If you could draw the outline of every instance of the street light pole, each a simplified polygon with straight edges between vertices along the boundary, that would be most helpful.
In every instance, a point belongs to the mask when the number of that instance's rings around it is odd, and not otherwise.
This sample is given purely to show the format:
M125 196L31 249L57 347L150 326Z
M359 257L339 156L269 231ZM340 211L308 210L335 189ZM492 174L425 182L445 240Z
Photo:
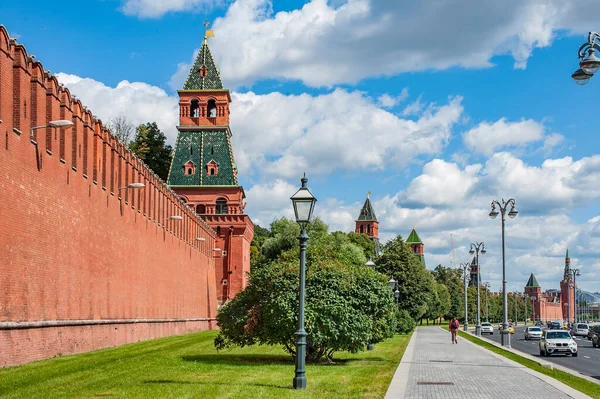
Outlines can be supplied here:
M467 280L466 276L467 276L466 272L468 267L469 267L470 263L466 262L468 263L461 263L460 265L463 269L464 291L464 324L463 328L466 333L468 330L468 305L467 284Z
M571 269L571 271L573 276L573 280L574 300L574 308L573 306L574 314L574 323L578 322L577 311L577 303L576 296L575 296L577 291L576 284L576 276L580 276L580 269ZM569 293L569 297L570 299L570 295ZM569 315L570 317L570 312Z
M486 253L485 245L484 242L476 242L470 244L470 250L469 252L471 255L476 254L477 280L477 285L476 289L477 295L477 305L476 328L476 335L481 336L480 297L480 289L481 281L480 276L479 253L484 254Z
M301 179L302 187L290 198L293 204L296 220L301 228L301 232L299 236L300 252L299 291L298 326L295 334L297 338L296 345L296 359L295 376L293 380L293 389L306 389L305 360L306 356L306 340L307 334L304 327L304 314L306 262L306 249L309 236L307 235L306 228L311 219L315 204L317 200L312 194L307 187L308 180L305 176Z
M508 321L507 298L506 282L505 257L505 216L507 207L510 205L510 210L508 214L511 219L517 216L518 212L515 208L515 200L511 197L507 202L503 198L500 202L494 199L491 203L491 211L489 215L492 219L496 218L499 213L496 209L496 205L499 209L501 214L502 225L502 280L503 302L503 328L501 332L501 342L502 346L510 347L510 333L508 330Z
M488 294L490 286L490 284L491 283L487 282L483 285L486 289L486 322L489 322L489 305Z

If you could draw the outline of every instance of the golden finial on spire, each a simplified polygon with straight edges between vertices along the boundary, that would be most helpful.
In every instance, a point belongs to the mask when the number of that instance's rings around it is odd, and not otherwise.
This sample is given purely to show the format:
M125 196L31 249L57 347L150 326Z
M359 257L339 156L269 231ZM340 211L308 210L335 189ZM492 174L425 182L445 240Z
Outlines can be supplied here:
M205 27L205 31L204 42L206 43L208 37L214 37L214 34L213 30L209 29L209 28L211 24L207 19L203 24Z
M372 194L371 191L368 191L367 194L367 198L369 198L369 195Z

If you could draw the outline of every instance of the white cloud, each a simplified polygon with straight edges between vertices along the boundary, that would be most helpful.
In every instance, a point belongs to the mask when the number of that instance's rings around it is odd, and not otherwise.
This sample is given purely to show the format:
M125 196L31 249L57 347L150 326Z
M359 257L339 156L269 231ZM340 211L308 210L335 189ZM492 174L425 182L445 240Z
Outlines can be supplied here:
M539 122L529 119L516 122L506 122L505 117L491 124L486 122L481 123L464 134L463 139L465 145L474 151L488 156L501 149L508 147L521 147L531 143L538 142L544 140L543 150L548 150L557 145L562 141L563 137L559 134L554 134L545 136L545 127Z
M378 99L378 103L381 107L386 108L392 108L405 100L408 96L408 88L403 88L399 95L393 96L387 93L382 94Z
M422 103L422 95L418 95L420 96L413 102L407 105L402 112L403 117L404 116L409 116L417 114L421 112L425 105L425 104Z
M120 10L126 15L136 16L142 18L157 18L162 16L166 13L188 11L200 11L208 9L215 3L222 3L218 0L123 0Z
M232 129L238 150L240 169L247 170L253 167L270 176L292 177L299 169L321 174L329 173L337 169L356 170L380 170L392 167L402 167L420 155L440 153L451 136L451 127L457 122L463 110L460 97L450 98L448 104L441 106L429 105L416 121L402 119L378 107L371 98L358 91L349 92L340 88L330 93L312 97L307 94L287 96L276 92L265 95L258 95L252 92L244 93L234 93L232 105Z
M151 121L155 121L160 129L167 137L170 143L174 143L177 135L178 115L178 99L169 96L163 89L140 82L134 82L122 81L114 88L92 79L63 73L56 73L58 80L62 83L88 107L97 116L105 122L120 115L126 116L130 122L136 125Z
M354 83L366 77L387 76L408 72L445 69L456 66L468 68L484 68L492 66L492 58L497 55L511 54L516 68L524 68L534 49L551 45L557 31L584 33L585 26L590 26L600 18L600 8L592 6L592 0L574 0L568 3L561 0L507 0L500 2L488 0L463 0L407 2L392 0L351 0L331 2L324 0L312 0L298 9L273 13L272 0L236 0L227 10L226 15L214 21L215 38L211 47L228 87L247 86L258 80L268 78L299 80L310 86L330 86L342 83ZM167 3L144 0L154 4L149 10L173 11L176 6L163 7ZM173 3L180 9L191 9L197 1L187 2L180 0Z

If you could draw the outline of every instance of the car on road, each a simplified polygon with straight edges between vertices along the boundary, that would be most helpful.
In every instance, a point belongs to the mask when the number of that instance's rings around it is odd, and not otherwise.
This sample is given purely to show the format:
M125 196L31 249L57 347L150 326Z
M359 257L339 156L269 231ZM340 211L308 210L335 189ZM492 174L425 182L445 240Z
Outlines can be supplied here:
M595 329L592 334L592 338L591 339L592 343L592 347L599 348L600 348L600 331L597 329Z
M537 326L530 326L525 329L524 336L525 340L534 339L540 339L542 335L542 331L541 327Z
M488 333L492 335L493 335L494 331L494 329L492 324L488 322L482 322L481 325L481 333Z
M548 322L548 329L551 329L558 330L562 328L562 322L556 321L552 321Z
M510 334L514 334L515 332L514 327L512 323L508 323L508 332L509 330ZM499 324L498 330L501 331L503 330L502 324Z
M572 328L571 329L571 335L574 336L583 336L587 337L587 336L589 329L589 325L585 323L574 323Z
M599 334L600 334L600 324L591 324L590 323L588 332L587 337L588 340L592 340L593 335L594 333Z
M540 326L540 327L544 325L545 324L541 321L537 321L536 323L535 321L535 326Z
M560 353L569 354L573 357L577 357L578 353L578 349L577 344L568 331L552 329L544 331L539 342L539 350L540 356L549 356L556 353Z

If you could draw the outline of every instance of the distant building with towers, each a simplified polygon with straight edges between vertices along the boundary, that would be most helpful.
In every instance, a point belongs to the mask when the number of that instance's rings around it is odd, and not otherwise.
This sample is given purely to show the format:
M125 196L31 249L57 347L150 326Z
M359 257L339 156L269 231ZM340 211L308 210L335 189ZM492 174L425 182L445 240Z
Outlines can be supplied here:
M382 254L381 245L379 239L379 224L369 196L371 192L369 192L357 218L355 222L355 233L366 234L375 244L375 256L379 256ZM424 251L424 245L416 231L416 227L414 225L412 230L405 242L419 258L425 266Z
M563 278L560 283L560 293L555 290L550 290L543 292L534 274L531 273L524 290L525 294L532 303L533 313L527 316L536 320L546 321L555 320L562 320L566 321L574 319L575 307L574 283L572 279L572 274L570 268L570 258L567 248L565 259L565 264Z
M381 253L381 248L379 240L379 233L378 228L379 224L369 197L369 193L368 192L365 202L355 223L355 233L365 234L375 243L375 256L379 256Z

